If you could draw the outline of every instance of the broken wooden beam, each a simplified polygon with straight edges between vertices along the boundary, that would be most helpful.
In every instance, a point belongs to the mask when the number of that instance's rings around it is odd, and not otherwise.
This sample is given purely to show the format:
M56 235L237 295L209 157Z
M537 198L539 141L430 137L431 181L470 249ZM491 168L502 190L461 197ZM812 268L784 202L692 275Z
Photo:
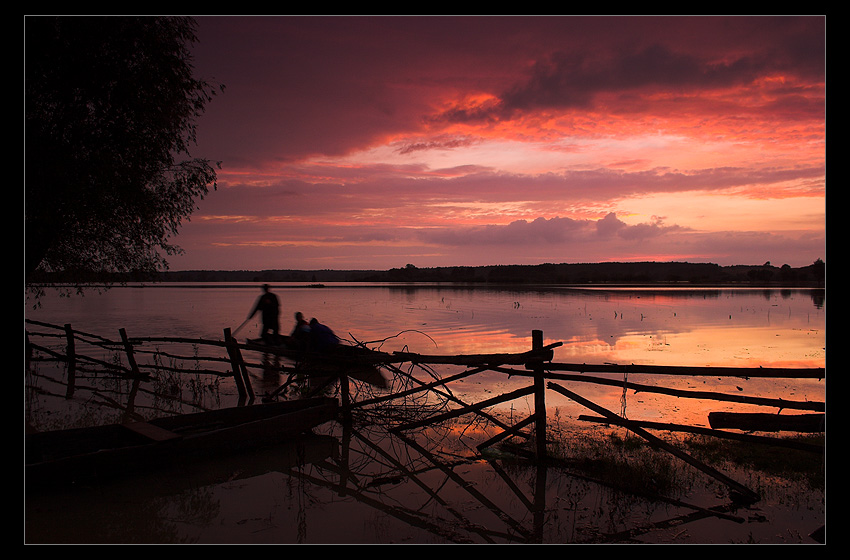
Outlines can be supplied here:
M486 365L524 365L531 362L550 361L554 355L553 349L562 345L562 342L557 342L530 351L519 353L472 354L448 356L444 355L427 355L405 352L392 352L396 361L417 363L463 365L467 366Z
M735 429L749 431L765 431L770 432L787 431L811 433L821 433L825 431L825 414L789 414L755 413L709 412L709 423L712 428L719 429Z
M671 366L628 364L587 364L565 363L546 364L549 371L571 371L581 373L655 374L660 375L739 377L746 378L751 377L825 379L825 368L791 368L749 367Z

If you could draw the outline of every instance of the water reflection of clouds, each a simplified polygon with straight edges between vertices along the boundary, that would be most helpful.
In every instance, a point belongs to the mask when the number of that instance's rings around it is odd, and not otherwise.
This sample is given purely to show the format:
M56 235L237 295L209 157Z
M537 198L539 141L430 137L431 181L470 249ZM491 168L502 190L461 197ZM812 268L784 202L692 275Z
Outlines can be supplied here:
M604 340L620 354L639 361L641 357L656 360L658 351L663 353L665 362L687 364L709 352L718 359L739 361L742 353L756 360L772 362L796 357L802 359L823 348L825 342L823 316L808 299L785 300L783 306L765 305L761 300L763 293L757 292L712 299L655 297L652 302L642 301L628 310L621 305L611 305L607 310L597 305L596 316L571 322L570 327L581 334L584 340Z
M440 345L444 350L460 348L460 354L527 350L532 329L543 329L547 342L560 341L565 345L556 351L556 359L567 356L589 361L615 361L677 365L740 365L795 364L799 367L821 367L825 339L822 314L804 294L799 297L768 295L764 291L722 292L688 291L669 295L654 293L596 293L560 296L555 292L524 298L517 293L503 294L503 300L469 294L462 313L456 308L450 314L436 307L421 306L418 312L423 328L440 340L455 339ZM523 300L516 306L510 299Z
M823 291L811 290L689 289L472 289L447 286L392 289L385 287L348 287L342 285L310 290L300 286L274 286L282 303L281 328L287 333L295 310L329 325L341 336L366 341L390 339L383 349L446 354L522 352L530 348L532 330L543 330L546 343L564 342L556 351L556 360L566 361L656 363L670 365L736 365L799 364L807 368L824 365L825 329ZM122 326L133 336L199 336L221 338L223 329L241 324L259 291L253 286L234 288L115 288L103 294L76 298L51 298L42 309L26 316L59 324L72 323L76 328L111 337ZM253 336L259 326L251 323L241 335Z

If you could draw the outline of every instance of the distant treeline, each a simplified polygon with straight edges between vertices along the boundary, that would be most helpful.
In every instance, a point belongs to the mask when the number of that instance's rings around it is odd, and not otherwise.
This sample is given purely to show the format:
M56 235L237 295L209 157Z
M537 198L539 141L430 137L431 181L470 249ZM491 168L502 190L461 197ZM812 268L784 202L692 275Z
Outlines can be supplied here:
M251 271L172 271L159 274L154 280L165 282L294 282L314 283L335 282L431 282L529 284L642 284L681 283L696 285L733 284L823 286L825 277L825 264L819 259L811 265L794 269L786 264L778 267L769 264L724 266L708 263L664 262L512 265L420 268L413 265L383 271L371 270L273 270Z

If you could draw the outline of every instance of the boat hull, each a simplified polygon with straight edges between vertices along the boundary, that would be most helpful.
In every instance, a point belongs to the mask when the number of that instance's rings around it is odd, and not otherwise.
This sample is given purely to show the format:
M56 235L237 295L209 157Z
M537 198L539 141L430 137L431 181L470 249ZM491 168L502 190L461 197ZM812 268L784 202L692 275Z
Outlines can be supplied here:
M385 354L358 347L341 344L321 352L310 351L302 349L293 343L290 337L282 336L279 343L270 344L260 339L250 339L243 345L248 349L283 356L296 362L298 367L308 376L319 377L332 377L344 374L351 378L364 382L379 388L388 388L388 382L376 364L390 362Z
M26 434L26 452L25 481L28 488L87 481L147 471L191 461L237 453L281 442L337 417L338 403L334 398L319 398L260 404L157 419L141 423L121 424Z

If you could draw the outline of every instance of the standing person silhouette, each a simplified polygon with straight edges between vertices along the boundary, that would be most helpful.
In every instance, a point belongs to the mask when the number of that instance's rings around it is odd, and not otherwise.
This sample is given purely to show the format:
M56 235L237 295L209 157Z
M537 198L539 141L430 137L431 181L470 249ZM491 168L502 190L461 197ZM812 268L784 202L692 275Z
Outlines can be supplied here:
M248 317L250 319L259 312L261 313L262 325L261 338L265 343L270 344L277 343L279 338L279 301L276 295L271 292L268 283L262 286L263 293L258 299Z

